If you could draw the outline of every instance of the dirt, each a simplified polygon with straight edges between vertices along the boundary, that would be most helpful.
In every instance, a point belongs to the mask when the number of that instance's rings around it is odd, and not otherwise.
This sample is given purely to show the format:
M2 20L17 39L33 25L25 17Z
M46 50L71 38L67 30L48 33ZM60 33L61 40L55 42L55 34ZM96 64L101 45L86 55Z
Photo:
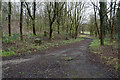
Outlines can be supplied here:
M103 67L106 67L107 70L111 72L112 72L112 76L116 77L120 77L119 76L118 72L119 74L119 69L120 68L116 69L113 67L117 64L114 64L117 62L119 63L119 61L116 61L114 62L114 61L110 63L106 62L108 61L112 61L110 59L106 59L102 57L108 57L106 58L112 57L112 60L114 58L119 59L118 56L118 49L113 47L113 45L106 45L102 47L101 48L99 51L101 54L93 54L91 50L91 53L90 51L88 55L90 55L88 57L91 62L97 65L98 64L99 64Z
M24 55L34 53L39 50L35 47L36 43L35 45L35 39L38 38L42 40L42 43L39 45L43 46L47 44L48 43L58 43L64 40L66 40L66 36L68 39L72 39L70 35L66 34L58 34L60 35L56 34L55 33L54 39L53 37L52 41L50 41L48 36L50 35L44 36L42 33L36 36L33 36L33 35L29 33L29 35L23 35L23 39L24 38L22 42L18 37L19 37L19 33L18 33L16 34L15 34L11 37L3 36L8 39L8 42L6 42L6 39L3 39L2 42L2 50L7 51L9 51L9 49L14 52L15 52L14 56ZM14 39L15 38L17 39Z
M6 78L113 78L112 73L108 72L106 68L101 66L102 65L91 63L91 62L88 56L89 56L89 50L88 50L91 39L87 39L87 37L85 40L78 42L62 46L58 47L53 47L48 49L44 51L38 52L33 55L29 55L19 56L15 58L16 57L9 59L3 59L3 77Z

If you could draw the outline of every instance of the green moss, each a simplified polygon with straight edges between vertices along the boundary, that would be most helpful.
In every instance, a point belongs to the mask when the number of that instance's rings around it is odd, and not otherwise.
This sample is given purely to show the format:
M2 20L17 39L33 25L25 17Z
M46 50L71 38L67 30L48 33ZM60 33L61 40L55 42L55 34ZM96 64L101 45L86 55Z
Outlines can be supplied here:
M18 72L18 74L23 74L23 72Z
M118 69L120 66L120 64L117 64L113 67L116 69Z
M89 46L90 46L90 49L95 49L95 50L99 48L100 48L100 40L98 39L94 39Z
M106 59L110 59L108 60L113 59L113 57L109 57Z
M89 38L93 38L93 37L86 35L80 35L80 37Z
M100 54L100 52L92 52L95 54Z
M81 41L81 40L85 40L81 38L79 38L77 39L64 40L60 42L50 43L46 43L42 45L38 46L34 46L35 48L39 50L48 49L50 47L58 47L59 46L68 44Z
M12 36L11 36L4 34L2 38L2 41L5 43L10 43L20 38L17 38L21 35L18 33L14 33L16 34L12 34Z
M72 78L80 78L80 76L74 75L76 76L72 76Z
M93 52L96 52L100 50L101 49L100 40L98 38L94 38L94 39L89 46L91 50L92 48ZM110 42L110 39L106 38L104 40L104 45L115 45L116 41L113 41L113 43Z
M71 57L65 57L63 58L65 61L69 61L74 59Z
M11 56L15 55L15 52L13 51L9 48L8 47L8 51L3 50L1 51L1 55L0 56Z
M52 42L52 43L48 43L47 42L40 45L40 46L35 46L35 45L31 44L28 46L28 45L25 45L24 48L21 49L17 49L17 50L14 47L11 47L12 49L9 49L7 51L4 51L4 50L1 52L2 54L0 56L12 56L12 55L15 55L15 52L17 53L20 53L20 52L27 52L28 54L31 54L32 52L31 50L36 50L34 52L36 52L37 50L44 50L44 49L48 49L49 47L57 47L62 45L70 44L70 43L78 42L85 39L80 38L77 38L77 39L63 40L59 42ZM24 43L21 42L21 43L19 43L20 46L22 46ZM9 41L6 41L7 43L9 43ZM5 36L6 40L8 39ZM29 35L32 36L32 35ZM16 51L14 52L14 51Z
M91 49L96 49L100 48L100 40L96 38L94 38L94 39L89 46L90 46ZM116 41L113 41L113 43L110 42L110 39L106 38L104 40L104 45L112 45L116 43Z
M118 46L120 46L120 43L118 43Z

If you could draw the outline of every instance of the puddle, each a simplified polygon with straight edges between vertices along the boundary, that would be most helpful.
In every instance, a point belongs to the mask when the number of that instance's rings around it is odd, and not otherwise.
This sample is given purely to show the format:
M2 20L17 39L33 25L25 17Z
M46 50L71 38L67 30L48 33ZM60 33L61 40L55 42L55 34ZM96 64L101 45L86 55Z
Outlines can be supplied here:
M22 62L25 62L30 60L32 59L14 59L16 60L12 60L4 61L3 60L2 65L11 64L18 64Z
M37 58L41 57L37 55L38 56L34 56L30 58L26 59L22 58L13 60L2 61L2 65L11 64L17 64L28 61L32 60L36 58Z

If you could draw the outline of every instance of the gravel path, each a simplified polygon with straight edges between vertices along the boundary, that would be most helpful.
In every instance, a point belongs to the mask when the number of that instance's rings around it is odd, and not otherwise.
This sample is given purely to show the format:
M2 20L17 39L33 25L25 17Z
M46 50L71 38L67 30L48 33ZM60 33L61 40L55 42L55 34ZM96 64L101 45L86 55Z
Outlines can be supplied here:
M82 41L70 44L63 46L51 48L43 52L42 53L44 54L41 54L41 52L37 53L33 55L30 55L24 58L25 57L20 57L19 59L9 60L4 60L3 63L3 77L6 78L110 78L111 74L104 68L103 69L100 65L96 65L92 63L91 64L88 58L88 47L91 41L91 39L86 39Z

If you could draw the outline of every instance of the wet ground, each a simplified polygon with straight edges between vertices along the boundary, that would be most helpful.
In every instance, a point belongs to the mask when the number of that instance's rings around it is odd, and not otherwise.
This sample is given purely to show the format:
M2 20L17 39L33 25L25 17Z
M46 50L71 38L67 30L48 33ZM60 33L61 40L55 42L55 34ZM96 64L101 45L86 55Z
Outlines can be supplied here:
M3 77L6 78L111 78L111 73L106 70L106 68L104 68L99 65L97 65L93 63L92 64L88 58L89 51L88 48L91 41L91 39L86 39L82 41L70 44L64 46L56 47L51 48L42 52L39 52L33 55L31 55L23 57L19 57L19 60L18 58L9 60L3 60Z

